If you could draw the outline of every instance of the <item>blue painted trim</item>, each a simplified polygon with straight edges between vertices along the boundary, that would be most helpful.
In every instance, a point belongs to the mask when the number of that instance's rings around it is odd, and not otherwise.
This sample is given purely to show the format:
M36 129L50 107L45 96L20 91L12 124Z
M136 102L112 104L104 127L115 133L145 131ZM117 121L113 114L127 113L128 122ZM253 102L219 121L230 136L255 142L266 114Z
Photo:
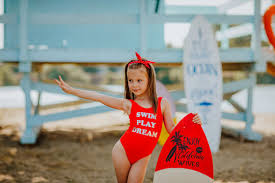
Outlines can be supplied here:
M229 39L225 36L221 36L221 40L220 38L221 42L221 48L224 49L228 49L229 47ZM227 24L221 24L221 31L223 32L228 29L229 25ZM217 33L216 34L217 36Z
M256 74L254 73L250 73L249 77L250 77L252 82L253 82L251 86L247 88L247 98L246 113L245 112L246 116L245 120L246 122L245 131L249 132L248 133L252 131L252 124L254 123L254 119L252 111L253 92L253 86L256 85Z
M222 112L222 118L227 119L235 120L238 121L245 121L245 113L234 113Z
M218 24L222 23L227 24L233 24L252 23L254 20L254 16L246 15L229 15L231 16L225 15L218 15L215 14L211 15L203 15L209 22L210 23ZM173 23L177 22L178 23L182 23L186 22L190 23L194 18L198 14L187 14L185 15L153 15L149 16L146 18L148 23L154 24L155 23L159 24L160 23Z
M234 113L222 112L222 118L227 119L238 121L242 122L245 121L246 118L245 113ZM183 104L176 104L176 108L178 112L183 112L187 113L188 112L187 110L187 106Z
M34 50L30 51L30 59L33 61L43 60L44 61L60 61L62 62L68 60L66 61L81 62L105 62L110 63L121 62L125 61L126 63L129 59L130 58L134 58L135 49L103 49L97 48L93 49L69 49L71 48L64 49L60 48L62 49L52 49L44 50L38 51L40 50Z
M33 62L60 62L60 63L69 61L78 63L87 62L117 63L126 62L130 59L135 58L134 55L136 49L107 49L94 48L88 49L66 48L59 48L55 49L51 48L47 50L29 50L28 52L29 60ZM172 49L166 48L168 49L147 49L143 56L143 57L154 60L159 63L182 63L183 53L182 49L178 49L174 48ZM221 60L225 63L236 62L242 63L243 62L254 62L253 50L249 48L231 48L229 49L220 49L220 56ZM5 62L18 60L18 52L14 49L10 49L8 50L0 50L0 60Z
M165 8L165 13L168 14L197 14L198 12L202 15L211 14L218 14L218 8L215 6L192 6L174 5L166 5Z
M236 81L228 83L224 83L223 86L223 93L227 93L236 92L246 88L253 87L255 84L255 79L250 77L250 78L238 81Z
M219 6L218 7L220 13L227 13L225 12L233 8L237 7L241 5L249 2L250 1L252 0L230 0L232 1L228 1L223 4Z
M266 70L266 64L264 58L263 60L261 45L261 27L262 23L261 8L261 1L257 0L254 0L254 14L255 18L253 23L254 29L253 27L252 41L252 45L251 45L254 52L254 57L256 62L255 67L255 71L260 72L265 72Z
M19 58L19 53L18 49L0 49L0 62L12 62L17 61L19 60L18 56Z
M32 119L33 123L31 124L34 128L36 126L40 126L44 123L52 121L67 119L75 117L85 116L94 114L106 112L110 111L114 111L116 109L113 109L107 106L103 105L104 106L91 107L89 108L76 110L63 112L46 115L38 115L32 116Z
M16 15L14 14L2 14L4 15L0 15L0 23L7 24L17 24L18 23L16 17Z
M223 92L224 94L229 93L236 92L245 89L250 88L255 86L256 79L254 78L256 77L250 77L247 79L242 80L238 81L235 81L223 84ZM185 97L185 95L184 90L177 90L175 91L171 91L170 94L175 101L179 100L180 99Z
M19 33L19 56L18 58L20 62L19 67L19 71L22 72L30 72L31 70L31 62L29 62L28 52L27 47L28 49L28 39L27 34L28 28L27 30L28 21L27 23L28 9L28 0L21 0L20 3L19 23L19 30L21 30L17 33Z
M226 125L222 125L222 128L227 129L231 130L229 131L234 131L235 135L238 137L242 137L248 140L253 141L261 141L262 139L262 135L261 135L257 133L252 131L249 133L248 133L245 131L241 129L237 129L230 127Z
M37 90L39 92L43 92L41 91L45 92L43 91L47 92L60 94L60 93L64 94L64 93L60 88L60 87L57 86L52 84L48 84L40 82L35 82L34 84L34 81L31 85L31 89L33 90ZM70 94L66 94L66 92L65 95L69 95Z
M139 19L140 37L140 43L139 47L140 51L139 51L141 55L144 55L147 47L146 28L147 30L146 22L146 18L145 20L147 12L146 9L146 4L145 0L140 0L140 5L139 9L140 7Z
M180 99L185 97L185 93L184 90L178 90L174 91L171 91L169 92L174 101L176 101L180 100Z
M221 41L221 40L225 39L229 39L236 38L244 36L251 35L253 34L253 24L247 23L248 24L243 24L241 25L228 28L220 30L222 31L216 31L216 36L217 40ZM261 40L269 42L268 41L268 40L264 30L264 28L262 28L261 33Z
M19 35L19 61L24 62L26 62L28 59L27 47L28 43L27 38L27 18L28 4L28 0L22 0L20 1L20 5L19 24L19 30L20 28Z
M187 105L180 104L176 104L176 108L177 112L183 112L187 113L188 112L187 107Z
M116 14L64 14L48 14L32 13L29 18L30 24L138 24L139 20L139 15Z
M27 17L30 24L139 24L139 15L115 14L68 14L64 13L60 14L33 13ZM153 24L157 24L172 23L176 22L181 23L190 23L197 14L191 14L171 15L151 14L145 16L146 23ZM233 15L227 16L229 15L207 14L203 16L211 23L220 24L224 23L225 24L233 24L254 23L254 15ZM1 20L8 24L14 24L18 23L16 20L15 15L11 14L6 14L8 15L2 16Z
M32 106L32 102L30 94L31 88L31 84L30 73L25 73L24 72L23 77L20 82L20 85L25 95L25 111L26 127L20 139L20 143L25 144L34 144L36 141L38 134L40 130L40 126L38 124L35 128L32 124L36 122L32 120L32 112L31 114Z
M26 128L20 139L20 143L23 144L35 144L39 133L40 131L40 127L33 127L31 128Z
M59 86L52 84L47 84L40 82L32 82L30 86L31 86L31 90L37 90L39 92L45 91L46 92L61 94L70 95L65 93L60 89L60 87ZM113 94L108 92L104 92L100 91L99 93L100 93L111 96L116 97L123 97L123 93L122 95L118 94Z

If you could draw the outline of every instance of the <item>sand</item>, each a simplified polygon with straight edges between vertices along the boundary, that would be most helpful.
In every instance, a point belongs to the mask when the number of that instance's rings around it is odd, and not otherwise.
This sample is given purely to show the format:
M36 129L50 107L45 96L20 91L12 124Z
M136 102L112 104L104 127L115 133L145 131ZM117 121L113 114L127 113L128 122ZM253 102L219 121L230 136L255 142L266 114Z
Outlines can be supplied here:
M124 115L119 111L110 112L48 123L43 125L37 144L33 145L20 145L19 138L24 128L24 109L19 108L0 109L0 182L15 183L31 182L32 183L44 182L57 183L89 183L87 182L101 183L116 182L114 169L112 164L111 153L113 146L128 127L128 117ZM255 116L255 123L252 129L264 136L261 142L249 142L239 138L233 137L223 134L221 138L221 143L219 152L213 154L215 183L275 183L275 114L269 113L257 113ZM150 160L144 183L151 183L153 180L154 169L162 146L157 145ZM227 120L223 120L223 124L229 124L238 128L243 128L243 124ZM177 121L187 114L182 113L177 113ZM63 109L55 109L55 113ZM53 112L48 110L46 113Z

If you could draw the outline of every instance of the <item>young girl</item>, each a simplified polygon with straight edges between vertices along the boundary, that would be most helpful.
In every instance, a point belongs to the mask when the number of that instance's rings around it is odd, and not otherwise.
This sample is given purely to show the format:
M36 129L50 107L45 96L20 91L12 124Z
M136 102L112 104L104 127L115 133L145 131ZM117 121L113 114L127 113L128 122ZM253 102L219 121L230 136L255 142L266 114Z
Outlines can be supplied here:
M125 65L125 87L124 94L125 98L117 98L101 94L97 92L77 89L73 88L63 81L59 75L59 81L55 80L64 92L83 98L99 102L110 107L123 111L129 115L130 125L128 129L115 145L112 151L112 157L118 183L139 183L143 182L148 162L152 152L156 145L161 131L163 120L168 133L170 134L175 126L172 117L169 104L166 98L157 97L156 90L156 80L155 71L152 63L155 63L142 58L136 52L137 59L132 60ZM193 117L193 122L201 124L201 122L197 114Z

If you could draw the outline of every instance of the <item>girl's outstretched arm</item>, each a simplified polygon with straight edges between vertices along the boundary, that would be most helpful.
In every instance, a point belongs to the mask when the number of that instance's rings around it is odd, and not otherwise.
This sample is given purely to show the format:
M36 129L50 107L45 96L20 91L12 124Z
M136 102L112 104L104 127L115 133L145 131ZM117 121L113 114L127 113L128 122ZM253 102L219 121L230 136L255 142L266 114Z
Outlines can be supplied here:
M79 97L82 98L95 101L100 102L105 105L109 107L113 108L127 112L131 102L126 99L121 98L117 98L101 94L95 91L91 91L78 89L72 87L68 84L62 80L61 76L59 76L59 81L55 79L56 82L63 91L69 94L71 94Z

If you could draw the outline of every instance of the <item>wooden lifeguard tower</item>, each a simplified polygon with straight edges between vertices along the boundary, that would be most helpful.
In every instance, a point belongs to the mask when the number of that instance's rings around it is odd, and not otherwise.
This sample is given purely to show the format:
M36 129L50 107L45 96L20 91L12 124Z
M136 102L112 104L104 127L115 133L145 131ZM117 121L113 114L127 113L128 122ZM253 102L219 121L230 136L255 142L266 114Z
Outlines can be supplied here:
M164 24L177 22L188 23L197 15L202 15L212 24L221 24L222 29L216 36L222 43L220 54L224 69L247 69L250 73L249 77L243 80L224 84L223 89L224 97L237 109L238 113L223 113L223 118L236 120L245 122L245 129L237 132L249 140L260 140L262 136L252 131L251 127L254 120L252 112L252 100L253 88L256 84L255 73L265 71L265 64L267 60L275 60L274 54L263 51L261 45L262 35L261 6L262 0L251 0L254 4L254 13L250 15L233 15L225 13L229 9L247 3L249 0L231 0L220 6L207 7L201 6L167 6L163 0L119 0L115 1L99 0L80 0L76 1L70 0L49 0L45 1L39 0L4 0L4 14L0 16L0 23L5 24L4 35L4 48L0 50L0 62L14 62L19 64L19 69L24 75L21 81L21 86L25 94L26 104L26 128L21 138L20 142L24 144L35 144L41 125L47 122L104 112L112 110L106 106L100 106L46 115L39 115L40 95L45 91L55 93L63 93L56 85L39 82L33 82L30 78L30 74L35 66L47 63L54 64L58 63L99 64L123 64L134 56L133 52L137 51L144 57L154 60L159 64L182 65L183 50L174 48L166 48L164 38ZM250 48L229 48L228 39L239 36L242 34L252 34L253 40ZM232 94L244 89L248 90L247 105L245 109L231 98ZM30 95L31 90L37 90L39 94L38 103L34 105L34 112L32 113L33 104ZM184 90L170 91L175 101L184 97ZM251 27L251 31L241 32L234 34L238 30L245 30L241 27L247 26ZM181 104L177 104L177 111L184 111L185 107ZM123 94L116 94L109 91L109 95L123 97ZM228 24L241 24L237 27L229 28Z

